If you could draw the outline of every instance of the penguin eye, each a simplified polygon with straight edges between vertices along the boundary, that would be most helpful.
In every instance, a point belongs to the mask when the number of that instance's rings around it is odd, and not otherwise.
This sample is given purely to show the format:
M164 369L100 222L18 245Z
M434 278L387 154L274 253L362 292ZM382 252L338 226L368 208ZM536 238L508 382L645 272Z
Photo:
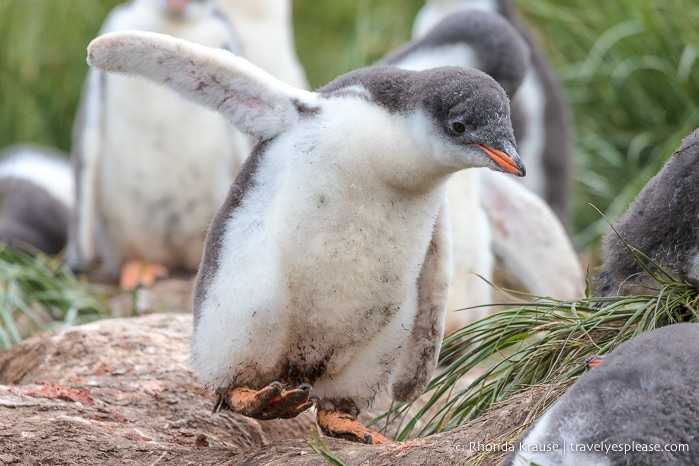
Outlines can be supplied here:
M464 124L460 121L456 121L451 123L452 130L459 134L461 134L465 132L466 128Z

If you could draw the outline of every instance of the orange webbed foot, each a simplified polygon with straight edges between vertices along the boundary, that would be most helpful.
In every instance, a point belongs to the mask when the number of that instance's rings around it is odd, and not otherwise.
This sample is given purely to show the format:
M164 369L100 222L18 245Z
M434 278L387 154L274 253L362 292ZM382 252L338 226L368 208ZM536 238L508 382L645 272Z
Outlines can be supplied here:
M354 415L338 410L331 410L317 409L317 422L320 428L325 435L367 444L377 444L390 443L389 439L377 432L370 430L360 423Z
M237 413L260 420L283 419L293 418L313 405L313 398L310 394L312 386L304 383L294 390L284 390L280 382L274 382L261 390L256 390L245 387L237 387L229 391L225 397L220 397L219 401L214 409L217 410L224 406Z
M147 263L139 261L128 261L122 267L120 279L120 288L125 291L130 291L134 290L140 286L147 287L151 287L160 279L168 277L169 273L167 268L159 264Z
M593 369L598 366L601 361L603 360L603 356L594 355L585 360L585 366L587 370L589 370Z

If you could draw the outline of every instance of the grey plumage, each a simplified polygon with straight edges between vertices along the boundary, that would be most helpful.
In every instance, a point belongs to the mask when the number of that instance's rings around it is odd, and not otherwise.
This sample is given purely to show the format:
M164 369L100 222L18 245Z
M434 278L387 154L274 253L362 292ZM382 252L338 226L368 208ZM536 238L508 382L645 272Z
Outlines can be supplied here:
M645 333L621 345L604 358L598 366L583 375L537 422L524 436L516 451L505 461L504 465L528 465L532 463L542 465L632 465L636 466L670 464L680 466L694 466L699 460L699 407L696 390L699 385L699 324L684 324L672 325ZM606 452L581 452L580 444L610 449ZM542 453L534 453L534 445L551 448L556 444L559 450ZM612 446L631 448L635 444L636 451L614 451ZM665 451L666 445L678 451ZM657 446L661 451L646 451Z
M433 27L423 36L396 50L382 59L379 63L400 66L402 62L409 61L413 56L438 54L448 47L461 45L468 48L461 50L463 54L473 54L471 67L481 70L495 79L505 90L511 98L519 87L531 62L529 48L520 33L504 18L498 14L475 10L457 12L446 17ZM464 57L464 61L469 61L469 57Z
M680 146L656 176L651 179L636 197L624 215L613 225L618 234L611 230L606 236L603 243L604 264L597 278L603 281L596 291L598 296L609 296L647 293L651 289L658 289L658 283L644 271L638 261L640 260L655 273L660 273L651 262L639 255L635 259L624 242L639 250L678 280L689 282L699 289L699 129L685 138Z

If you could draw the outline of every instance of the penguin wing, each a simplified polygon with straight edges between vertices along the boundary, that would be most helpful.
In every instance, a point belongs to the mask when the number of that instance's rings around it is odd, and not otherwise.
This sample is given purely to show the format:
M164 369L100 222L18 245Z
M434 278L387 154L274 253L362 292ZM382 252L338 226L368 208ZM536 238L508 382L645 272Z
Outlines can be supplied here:
M221 49L214 49L162 34L139 31L120 31L102 35L93 40L88 47L88 64L105 71L144 77L173 90L183 97L220 113L241 131L250 135L260 141L270 139L294 125L302 113L314 111L317 98L316 94L289 86L242 58Z
M491 227L493 251L526 287L533 294L566 300L584 297L584 275L578 257L564 228L549 206L539 197L521 184L504 176L484 170L479 178L481 192L479 198Z
M422 394L433 373L437 363L444 331L448 290L451 281L452 269L451 265L452 255L451 228L448 203L445 199L434 226L433 235L426 254L417 283L418 308L414 318L409 345L405 348L400 360L398 368L391 377L390 388L393 399L397 401L412 401Z
M97 176L102 155L104 110L103 103L105 81L103 73L96 70L89 70L84 87L77 118L73 130L73 145L71 153L71 159L75 174L75 207L69 222L68 247L68 262L72 268L81 268L95 263L99 260L95 246L95 241L97 214L96 200Z

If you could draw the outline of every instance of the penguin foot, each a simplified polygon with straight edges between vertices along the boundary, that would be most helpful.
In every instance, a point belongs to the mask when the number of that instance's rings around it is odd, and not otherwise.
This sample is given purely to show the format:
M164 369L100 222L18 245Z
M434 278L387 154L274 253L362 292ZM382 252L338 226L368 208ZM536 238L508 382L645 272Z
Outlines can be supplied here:
M137 261L127 261L122 268L120 279L120 288L125 291L130 291L134 290L140 286L145 287L151 287L160 279L167 278L169 274L168 269L162 265Z
M603 356L596 355L590 357L586 359L585 364L586 369L589 370L593 369L603 360Z
M326 410L318 408L317 413L317 423L324 434L331 437L341 438L356 442L368 444L381 444L391 442L388 438L374 431L368 429L355 418L357 417L352 414L337 410Z
M280 382L275 381L268 386L260 390L256 390L245 387L237 387L229 391L225 400L220 399L215 409L225 406L237 413L260 420L287 419L295 417L312 406L314 397L310 396L311 384L302 384L296 389L285 391Z

